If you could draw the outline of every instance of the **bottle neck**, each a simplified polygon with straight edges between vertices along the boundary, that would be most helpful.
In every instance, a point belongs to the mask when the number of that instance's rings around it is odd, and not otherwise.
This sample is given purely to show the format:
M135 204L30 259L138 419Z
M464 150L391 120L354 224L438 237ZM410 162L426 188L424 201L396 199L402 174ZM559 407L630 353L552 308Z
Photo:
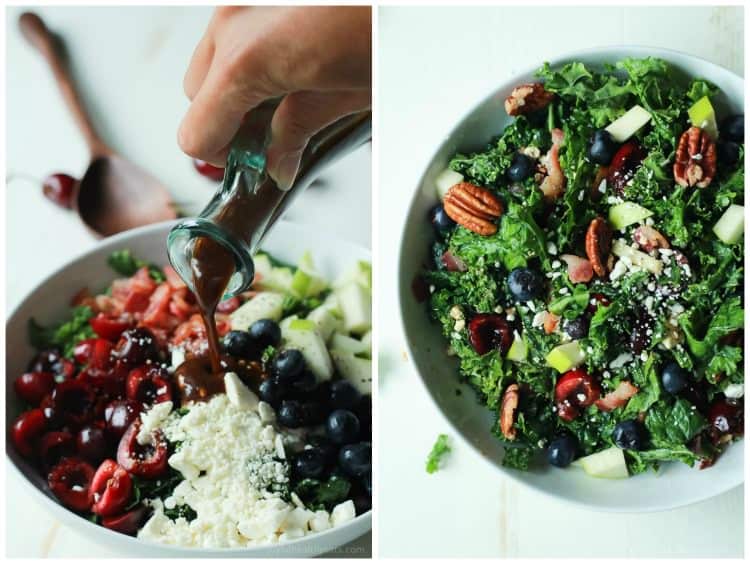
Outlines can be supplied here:
M368 112L345 117L315 135L304 152L297 177L289 190L281 190L266 172L266 149L270 140L270 122L278 101L266 103L249 113L240 131L233 141L228 159L222 186L197 218L184 221L173 228L168 237L168 247L170 262L193 292L195 291L190 263L196 238L209 237L222 245L234 257L235 269L227 288L226 295L234 295L249 287L255 274L252 259L265 235L298 193L310 184L328 164L367 141L371 133L371 114Z

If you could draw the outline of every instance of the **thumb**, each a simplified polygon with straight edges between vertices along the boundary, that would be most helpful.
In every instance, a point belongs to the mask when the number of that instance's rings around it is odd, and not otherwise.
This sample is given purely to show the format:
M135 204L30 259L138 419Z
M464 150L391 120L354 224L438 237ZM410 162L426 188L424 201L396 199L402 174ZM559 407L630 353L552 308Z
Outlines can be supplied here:
M271 141L267 151L268 172L282 190L286 190L290 188L297 174L302 154L310 138L320 130L344 116L370 108L371 102L369 90L351 91L306 91L291 93L284 98L274 113L271 124Z

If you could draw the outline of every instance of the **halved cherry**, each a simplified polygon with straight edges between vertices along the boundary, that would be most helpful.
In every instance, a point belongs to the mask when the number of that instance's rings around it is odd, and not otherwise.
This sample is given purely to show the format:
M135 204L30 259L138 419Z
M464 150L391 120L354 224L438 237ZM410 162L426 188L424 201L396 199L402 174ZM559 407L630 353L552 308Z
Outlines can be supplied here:
M471 320L468 328L469 340L472 346L478 354L483 355L493 350L499 350L502 355L506 354L512 343L512 332L505 318L497 314L477 314Z
M32 456L37 441L46 428L46 422L43 411L39 408L35 408L21 414L15 421L12 426L11 437L14 444L19 453L27 458Z
M95 424L86 424L76 433L76 446L77 452L80 457L93 464L97 464L107 457L110 450L110 442L102 426Z
M46 470L50 469L63 458L72 456L75 452L74 440L72 434L66 431L51 431L46 433L41 437L38 448L40 464Z
M154 366L145 366L132 369L128 375L126 383L126 398L147 404L159 403L172 400L171 380L168 373L165 369Z
M94 410L96 399L94 392L91 387L78 380L70 380L59 383L51 395L51 399L55 410L67 424L77 427L92 419L95 415Z
M110 517L104 517L101 522L102 526L115 531L128 535L135 535L138 531L145 520L149 512L149 508L141 505L125 513Z
M111 317L103 313L99 313L97 316L89 320L91 327L98 336L109 341L117 341L123 332L132 325L127 321Z
M111 401L105 408L104 413L104 418L107 432L112 438L120 439L125 432L138 417L142 410L142 403L134 400L124 399Z
M711 405L708 412L709 432L714 443L719 443L726 439L735 436L742 436L744 433L744 413L741 404L737 404L729 403L726 399L722 398L714 401Z
M53 494L67 507L78 512L88 511L91 507L93 500L90 489L91 481L94 475L94 468L85 461L75 458L65 458L52 468L48 475L48 484Z
M630 140L622 145L615 154L612 160L607 177L607 186L613 190L616 195L621 196L623 195L626 185L630 182L646 156L646 152L636 140Z
M83 365L87 364L89 361L93 352L94 344L97 338L89 338L78 342L75 346L73 352L74 359L78 364Z
M55 385L54 375L50 372L27 372L18 377L14 382L14 388L17 395L31 405L38 406L44 397L52 391Z
M140 420L135 420L121 438L117 452L117 462L130 473L143 478L157 478L167 470L168 446L161 431L152 431L150 444L142 445L138 442L137 437L141 424Z
M147 360L157 360L159 356L159 349L156 338L152 332L145 328L139 327L140 328L129 329L123 332L118 341L113 354L124 363L131 367L139 365L145 364Z
M132 480L127 471L114 460L108 459L103 461L95 473L90 486L94 502L91 510L96 514L103 517L113 516L121 513L125 508L133 490Z
M598 382L583 369L574 369L563 374L558 381L555 388L555 398L557 406L557 413L560 418L567 421L571 421L577 417L580 413L580 409L591 405L601 396L601 389Z
M71 379L75 372L75 366L73 362L65 358L56 350L50 349L39 353L33 358L28 367L28 372L50 372L55 376L57 381L61 381Z

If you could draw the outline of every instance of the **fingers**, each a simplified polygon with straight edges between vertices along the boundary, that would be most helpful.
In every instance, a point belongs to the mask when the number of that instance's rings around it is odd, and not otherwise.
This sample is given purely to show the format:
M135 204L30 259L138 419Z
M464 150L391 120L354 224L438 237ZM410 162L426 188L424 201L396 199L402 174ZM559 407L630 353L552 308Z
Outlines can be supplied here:
M289 189L298 171L301 156L309 140L314 134L343 116L367 109L371 104L370 90L351 91L313 92L296 92L288 95L284 98L274 114L271 125L271 142L267 152L268 172L282 189Z
M196 47L183 80L183 88L185 93L189 100L193 100L200 88L209 70L214 55L215 47L213 35L207 32Z

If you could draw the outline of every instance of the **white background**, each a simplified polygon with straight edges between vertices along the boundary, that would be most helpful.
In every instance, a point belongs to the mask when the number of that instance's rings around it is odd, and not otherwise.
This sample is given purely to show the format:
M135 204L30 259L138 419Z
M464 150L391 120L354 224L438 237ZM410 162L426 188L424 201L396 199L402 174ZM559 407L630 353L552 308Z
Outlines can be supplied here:
M50 28L64 37L72 60L76 79L102 137L117 151L147 169L164 182L188 212L197 213L211 196L217 185L200 177L176 144L176 128L189 103L182 92L182 76L212 12L207 8L44 8L38 10ZM87 149L66 110L43 59L24 42L17 28L18 7L6 10L7 52L6 88L7 144L6 237L7 311L11 311L34 285L70 258L95 244L73 213L58 209L41 196L40 179L51 172L64 171L80 177L88 164ZM370 148L366 146L339 163L295 202L285 218L318 226L369 248L371 232L370 196ZM12 556L98 557L116 555L110 550L99 547L75 531L60 525L26 493L26 485L8 476L6 484L7 555ZM369 534L350 548L356 554L370 553Z
M430 401L407 358L398 313L395 269L402 221L412 192L432 150L469 108L516 72L573 50L601 45L634 44L667 47L698 55L743 75L743 13L737 8L603 8L591 7L483 8L381 8L379 22L379 217L380 312L379 479L379 548L381 556L610 557L741 557L743 553L743 487L701 504L662 513L621 515L596 513L544 497L510 482L456 440L444 470L426 475L423 463L437 435L449 427Z

